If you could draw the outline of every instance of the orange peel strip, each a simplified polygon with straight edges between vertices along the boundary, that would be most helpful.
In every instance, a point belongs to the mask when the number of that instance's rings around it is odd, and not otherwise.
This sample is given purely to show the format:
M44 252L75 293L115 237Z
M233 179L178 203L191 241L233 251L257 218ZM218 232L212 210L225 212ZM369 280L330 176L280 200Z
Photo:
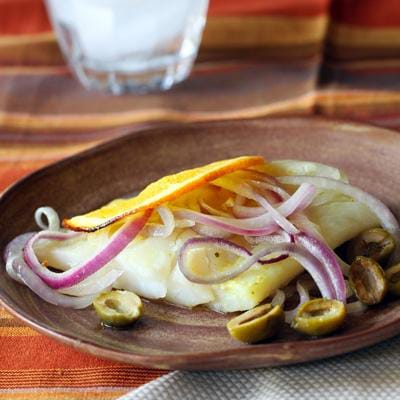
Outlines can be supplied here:
M116 221L128 216L144 210L157 207L197 188L222 176L238 170L265 163L265 160L260 156L243 156L241 157L219 161L200 167L180 172L172 175L166 176L150 184L141 192L135 197L127 199L117 199L96 210L63 221L63 226L71 230L91 232L102 228L111 224Z

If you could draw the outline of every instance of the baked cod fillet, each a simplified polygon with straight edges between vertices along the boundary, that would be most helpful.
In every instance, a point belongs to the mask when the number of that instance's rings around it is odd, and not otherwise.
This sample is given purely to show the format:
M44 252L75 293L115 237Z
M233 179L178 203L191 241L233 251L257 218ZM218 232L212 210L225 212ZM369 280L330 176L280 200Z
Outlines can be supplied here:
M178 260L179 250L188 239L204 235L198 224L183 218L176 220L173 231L164 237L148 234L152 231L159 229L163 222L155 210L147 225L137 237L103 268L89 278L95 280L114 268L123 271L112 287L129 290L147 299L163 299L179 306L192 307L202 305L220 312L229 312L249 310L287 284L304 271L302 266L291 258L268 264L256 263L246 271L231 279L219 284L201 284L190 281L182 274ZM192 180L193 185L186 191L180 186L178 196L172 196L167 183L163 190L170 191L164 202L160 196L157 204L148 203L153 207L163 206L173 211L185 209L212 215L215 210L220 213L220 217L229 216L239 195L231 190L233 185L240 186L245 178L259 172L274 177L295 175L306 176L320 176L347 182L346 176L338 169L317 163L287 160L264 163L258 161L235 171L225 166L224 174L210 174L205 182ZM334 249L367 229L379 226L379 221L368 207L337 191L318 189L311 203L301 212L288 217L296 226L298 214L310 224L322 237L329 246ZM75 238L60 242L43 240L35 244L35 251L39 260L46 265L64 271L81 264L105 246L122 222L119 203L111 203L116 215L113 222L91 233L83 233ZM197 265L213 265L226 270L237 261L238 256L228 252L220 252L204 249L191 256L190 262ZM232 234L229 239L252 252L259 244L250 244L242 235ZM282 189L291 195L297 190L295 185L282 185ZM96 223L103 224L102 214L92 214ZM70 228L77 221L90 222L90 218L71 219ZM253 201L247 201L246 207L257 206ZM101 212L106 216L107 207Z

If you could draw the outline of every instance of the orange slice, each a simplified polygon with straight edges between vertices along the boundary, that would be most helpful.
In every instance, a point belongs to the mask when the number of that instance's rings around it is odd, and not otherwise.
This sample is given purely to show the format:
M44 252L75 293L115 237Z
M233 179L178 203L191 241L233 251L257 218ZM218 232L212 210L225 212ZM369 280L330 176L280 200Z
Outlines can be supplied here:
M197 168L183 171L173 175L166 176L149 185L135 197L127 199L117 199L102 207L86 214L77 216L63 221L63 226L70 229L78 231L94 231L106 226L124 217L150 208L154 208L160 205L173 200L181 195L191 191L226 174L255 165L261 164L265 162L263 158L259 156L245 156L237 158L219 161Z

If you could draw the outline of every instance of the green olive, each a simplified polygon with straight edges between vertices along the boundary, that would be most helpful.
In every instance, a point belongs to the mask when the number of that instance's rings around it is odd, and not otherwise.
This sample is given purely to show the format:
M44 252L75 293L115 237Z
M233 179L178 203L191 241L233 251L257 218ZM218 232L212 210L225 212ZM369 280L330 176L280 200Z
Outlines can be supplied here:
M274 306L270 304L264 304L246 312L230 320L227 324L227 329L232 337L240 341L248 343L255 343L272 337L277 334L284 324L284 313L280 305Z
M373 259L361 256L358 256L351 265L349 275L349 282L355 294L360 301L368 305L372 305L380 303L383 299L387 292L388 288L385 272L377 262Z
M389 292L394 295L396 296L400 296L400 264L396 264L388 269L387 271L386 269L386 276L388 284Z
M102 293L94 300L93 305L97 314L104 325L115 327L122 327L131 324L141 316L143 306L140 297L131 292L123 290L116 290Z
M347 252L347 258L350 263L355 260L357 256L362 256L370 258L378 262L384 262L393 251L395 247L395 242L393 236L385 230L381 228L374 228L365 231L349 242Z
M320 298L317 298L306 302L300 307L292 323L292 327L299 332L311 336L319 336L331 333L339 328L343 324L346 314L346 309L344 304L340 301Z

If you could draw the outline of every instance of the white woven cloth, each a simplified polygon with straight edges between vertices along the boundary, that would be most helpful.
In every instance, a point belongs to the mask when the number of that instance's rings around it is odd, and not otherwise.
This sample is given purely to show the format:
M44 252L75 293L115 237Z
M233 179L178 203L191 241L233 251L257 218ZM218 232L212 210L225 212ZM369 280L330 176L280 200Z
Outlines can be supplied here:
M211 372L188 372L178 371L170 373L139 388L120 398L120 400L170 400L174 399L195 400L229 400L363 400L379 400L400 399L400 337L375 346L350 354L325 360L304 364L291 366L250 370Z

